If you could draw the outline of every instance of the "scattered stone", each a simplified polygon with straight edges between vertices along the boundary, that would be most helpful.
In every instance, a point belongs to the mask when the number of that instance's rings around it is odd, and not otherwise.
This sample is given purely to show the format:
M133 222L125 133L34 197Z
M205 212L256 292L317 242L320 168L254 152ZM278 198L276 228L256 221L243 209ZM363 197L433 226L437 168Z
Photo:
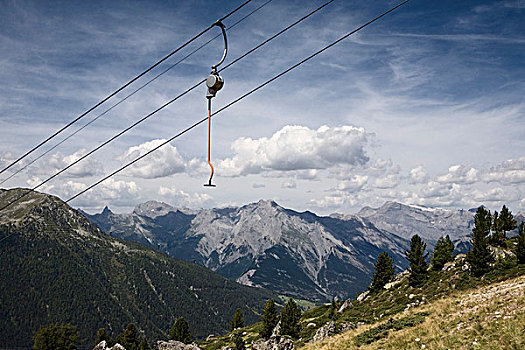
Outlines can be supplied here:
M368 290L364 292L359 295L356 300L359 302L366 300L367 296L368 298L369 292Z
M366 324L363 322L357 322L357 328L364 326Z
M343 323L338 326L338 332L341 333L351 330L356 328L356 325L352 323Z
M170 341L158 341L157 344L158 350L201 350L201 348L200 348L194 344L185 344L181 342L172 340L168 340Z
M272 335L268 340L260 339L253 343L252 349L257 350L293 350L294 346L293 340L288 338L278 336L274 338Z
M471 267L469 263L467 262L465 262L462 267L462 271L470 271L471 269Z
M342 313L343 312L350 307L351 307L352 303L349 299L345 301L342 305L338 311L338 313Z
M97 344L93 350L126 350L123 346L118 343L116 344L112 347L107 347L107 345L106 341L102 341L98 344Z
M416 296L414 294L410 294L408 297L410 299L412 299Z
M329 321L331 322L328 322L317 330L313 338L314 343L315 342L319 342L325 339L326 338L336 334L337 333L336 324L334 321Z
M311 322L307 324L306 328L313 328L317 326L315 323Z
M282 321L279 321L273 330L272 333L271 337L276 337L280 336L281 322Z
M448 262L443 266L442 271L446 272L450 271L456 267L455 262ZM442 281L441 279L440 282Z

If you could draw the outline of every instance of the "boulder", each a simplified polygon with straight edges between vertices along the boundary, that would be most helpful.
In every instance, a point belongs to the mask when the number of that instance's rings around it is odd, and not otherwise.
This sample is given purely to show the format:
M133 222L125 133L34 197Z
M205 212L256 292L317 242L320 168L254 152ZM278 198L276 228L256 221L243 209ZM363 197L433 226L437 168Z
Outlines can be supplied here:
M351 307L352 303L349 299L345 301L342 305L338 311L338 313L342 313L343 312L350 307Z
M202 349L193 344L185 344L181 342L172 340L168 341L158 341L157 344L158 350L200 350Z
M260 339L253 343L252 349L255 350L293 350L294 346L293 340L288 338L278 336L274 337L272 335L268 340Z
M108 347L106 341L102 341L98 344L97 344L93 350L126 350L123 346L117 343L112 347Z
M280 333L281 327L281 321L279 321L273 330L272 333L271 337L277 337L281 335Z
M313 338L314 343L315 342L319 342L323 340L328 337L335 335L337 332L336 323L333 321L329 321L331 322L328 322L323 326L318 329Z
M359 302L366 300L367 296L368 298L369 292L368 290L364 292L359 295L356 300Z

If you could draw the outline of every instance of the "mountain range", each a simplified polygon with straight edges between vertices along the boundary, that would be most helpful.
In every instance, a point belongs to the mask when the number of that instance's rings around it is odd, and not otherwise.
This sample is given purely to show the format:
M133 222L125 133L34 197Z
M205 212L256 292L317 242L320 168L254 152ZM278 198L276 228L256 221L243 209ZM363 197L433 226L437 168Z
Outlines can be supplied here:
M116 214L106 207L101 213L92 215L85 214L90 220L111 236L144 243L162 250L175 257L203 265L226 277L247 285L265 287L277 293L313 301L325 301L335 297L345 299L365 290L370 283L376 259L380 252L387 251L393 258L398 270L404 270L408 265L405 255L411 236L418 233L427 243L431 250L440 236L448 234L455 243L458 251L466 251L473 221L473 211L439 209L388 202L379 208L366 207L354 215L333 214L329 216L319 216L311 212L298 212L284 208L269 199L239 207L195 210L173 207L164 203L151 201L138 205L132 213Z
M31 336L39 327L53 323L70 323L77 327L83 339L90 345L99 327L104 327L113 337L123 331L128 323L134 323L150 339L167 339L169 330L178 317L186 317L194 335L198 337L227 332L235 310L240 307L247 324L260 320L260 313L266 300L279 297L270 291L242 285L221 276L204 267L183 260L175 259L160 251L144 245L118 239L103 233L80 213L54 196L33 192L0 213L0 348L30 348L32 344ZM0 190L0 208L23 194L22 189Z

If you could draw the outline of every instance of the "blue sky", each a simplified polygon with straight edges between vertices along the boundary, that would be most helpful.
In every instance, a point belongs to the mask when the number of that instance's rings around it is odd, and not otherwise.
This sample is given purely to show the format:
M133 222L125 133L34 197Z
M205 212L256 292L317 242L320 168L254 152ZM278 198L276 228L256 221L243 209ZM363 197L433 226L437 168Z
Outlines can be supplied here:
M206 160L206 125L191 131L133 167L75 200L72 204L92 212L106 205L117 211L127 211L142 201L155 200L195 208L245 204L262 198L274 199L285 207L322 213L353 212L364 206L378 206L389 200L412 204L464 209L483 204L498 210L504 202L514 211L525 211L525 34L525 1L433 1L415 0L218 115L213 122L212 160L216 168L215 189L202 188L209 175ZM1 1L0 13L0 166L13 160L242 2L240 1ZM337 1L222 73L226 83L212 103L215 110L396 4L391 1ZM222 52L222 42L216 40L4 184L6 188L36 185L89 150L207 76ZM40 189L66 199L206 115L205 89L203 85ZM324 2L274 0L228 32L230 47L226 64ZM135 84L135 88L220 32L215 28ZM134 90L126 90L57 138L57 142ZM224 22L229 26L267 0L254 0Z

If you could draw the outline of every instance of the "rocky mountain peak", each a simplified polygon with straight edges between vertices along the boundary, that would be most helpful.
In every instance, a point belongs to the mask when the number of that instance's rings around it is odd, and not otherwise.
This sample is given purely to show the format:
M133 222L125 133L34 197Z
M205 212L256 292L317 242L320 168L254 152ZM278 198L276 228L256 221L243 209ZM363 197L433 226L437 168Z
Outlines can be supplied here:
M154 201L147 201L136 206L133 212L138 215L147 217L154 218L165 215L171 211L176 211L177 209L168 204L162 202Z

